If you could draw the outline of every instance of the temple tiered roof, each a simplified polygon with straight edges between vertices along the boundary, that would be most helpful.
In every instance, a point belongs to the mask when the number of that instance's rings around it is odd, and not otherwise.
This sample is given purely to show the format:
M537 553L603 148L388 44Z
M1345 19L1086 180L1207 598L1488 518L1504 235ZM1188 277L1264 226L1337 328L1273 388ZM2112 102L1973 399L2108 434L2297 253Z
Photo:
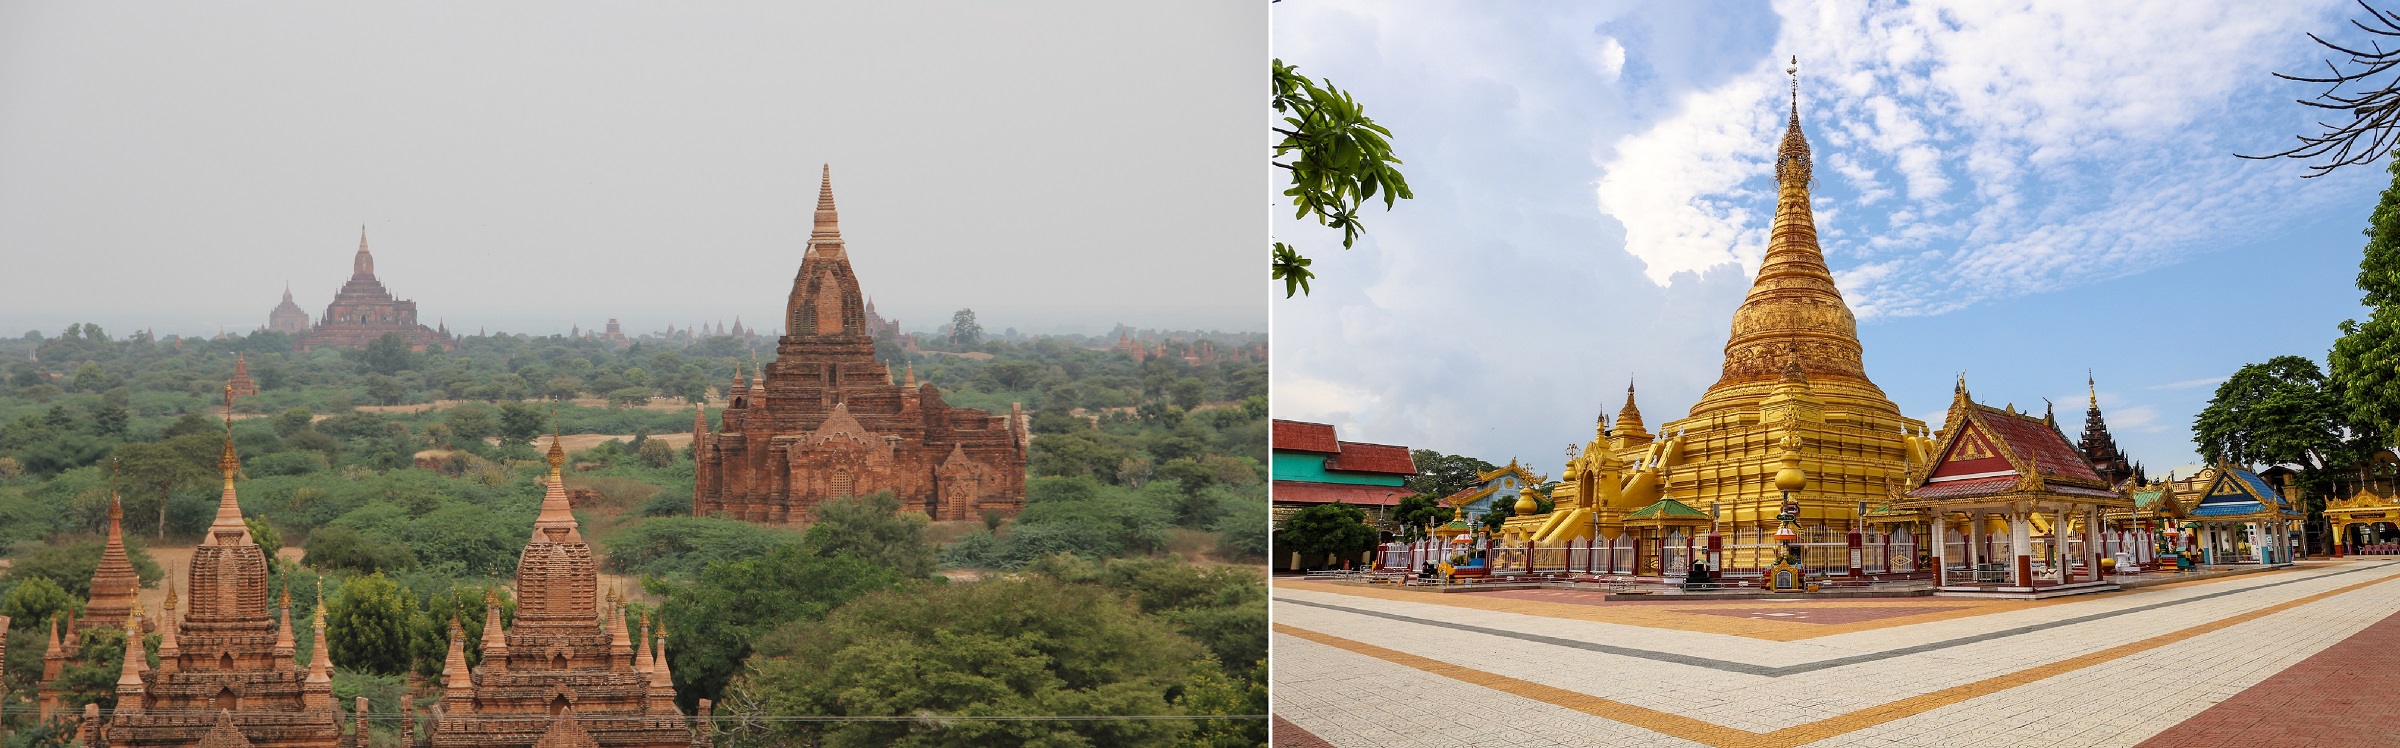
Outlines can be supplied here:
M497 597L487 597L482 666L470 672L464 656L464 633L454 619L442 681L442 712L429 739L435 748L687 748L711 744L675 704L663 630L650 631L647 623L629 638L624 624L625 608L614 595L603 599L591 548L581 536L563 485L564 452L554 434L547 457L549 465L542 506L521 556L515 582L518 603L514 619L505 626ZM661 654L652 657L649 646L635 646L653 632Z
M190 593L188 613L179 618L173 587L162 615L160 661L156 668L143 668L139 658L128 656L119 680L117 709L107 722L106 733L110 748L183 748L194 745L272 748L352 748L341 727L341 712L332 701L330 680L299 666L293 659L287 588L281 618L269 605L269 563L244 524L235 485L240 468L228 415L220 466L224 484L216 516L191 557L182 589ZM328 651L319 639L316 658L321 668Z
M1962 380L1955 390L1953 403L1946 417L1944 436L1934 451L1932 469L1897 503L1903 506L1921 506L1936 502L1998 497L2061 498L2116 509L2132 509L2132 501L2099 474L2049 418L2017 412L2013 407L1995 408L1972 401Z
M77 619L74 630L80 631L92 628L118 625L138 608L136 597L139 580L127 554L122 531L123 508L112 484L108 514L109 526L102 556L90 581L88 599L81 618Z
M715 431L696 427L694 515L724 514L749 521L800 523L811 521L815 507L837 498L891 491L908 510L924 512L937 520L975 519L988 513L1013 514L1023 505L1027 432L1022 418L947 405L939 389L909 377L897 386L888 365L876 358L874 332L842 235L828 167L823 174L806 248L786 300L785 333L777 342L774 358L747 379L737 376ZM836 423L844 438L827 438L826 423Z
M428 327L419 322L416 301L395 299L375 275L375 261L369 249L365 229L362 225L359 247L353 257L353 273L337 293L324 314L309 331L296 337L295 345L303 350L319 347L360 348L386 334L398 333L413 348L447 348L451 340L447 330Z

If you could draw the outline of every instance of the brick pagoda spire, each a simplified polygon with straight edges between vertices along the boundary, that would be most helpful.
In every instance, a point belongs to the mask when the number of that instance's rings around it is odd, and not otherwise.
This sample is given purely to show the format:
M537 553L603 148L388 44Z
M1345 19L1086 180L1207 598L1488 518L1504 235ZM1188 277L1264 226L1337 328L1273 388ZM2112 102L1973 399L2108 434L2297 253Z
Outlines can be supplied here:
M231 387L231 394L236 398L256 395L259 389L247 370L246 360L243 354L237 352L237 359L234 373L229 383Z
M163 617L159 667L143 670L129 653L118 687L119 706L106 723L109 748L182 748L195 745L268 748L354 748L341 729L341 712L331 703L329 682L311 682L310 672L294 665L288 654L289 628L280 627L268 599L269 561L244 524L234 482L241 466L231 439L230 415L222 455L223 488L216 516L192 555L182 589L189 591L189 608L178 621L172 591Z
M553 431L545 496L528 542L521 553L515 586L518 603L513 623L504 630L496 597L488 599L482 666L471 673L464 660L464 632L453 619L443 679L441 711L429 738L433 748L705 748L712 741L692 731L690 718L673 704L671 684L661 700L656 679L624 642L621 606L612 600L603 606L592 549L580 534L563 486L564 453Z
M2101 477L2114 487L2135 476L2137 472L2116 444L2108 429L2097 403L2096 392L2096 380L2087 375L2088 398L2086 425L2078 445L2081 452L2092 464Z
M874 329L842 236L828 167L823 173L812 229L787 302L775 360L754 369L747 383L738 374L715 433L695 432L696 481L693 512L703 516L719 512L755 522L806 522L817 505L834 498L892 490L909 510L925 512L938 520L975 519L986 510L1012 514L1023 505L1025 452L1021 425L986 411L948 407L936 388L911 381L895 386L890 368L875 358Z
M78 632L93 628L119 625L138 608L136 597L139 580L126 551L122 531L123 512L112 474L111 498L107 514L109 522L107 537L102 556L91 578L88 598L83 615L71 630Z

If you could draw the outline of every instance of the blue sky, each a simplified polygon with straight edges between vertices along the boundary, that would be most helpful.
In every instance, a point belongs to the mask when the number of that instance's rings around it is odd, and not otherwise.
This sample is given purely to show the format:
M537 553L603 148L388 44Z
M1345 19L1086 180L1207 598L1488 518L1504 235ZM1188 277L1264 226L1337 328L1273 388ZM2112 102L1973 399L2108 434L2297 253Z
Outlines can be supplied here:
M2302 181L2299 163L2244 161L2229 154L2277 150L2314 121L2294 100L2316 90L2270 76L2322 64L2308 32L2341 34L2356 6L2327 0L2234 6L2149 0L2119 3L1454 3L1284 1L1272 10L1274 54L1351 92L1392 131L1416 199L1369 217L1369 235L1346 253L1336 233L1292 219L1278 196L1274 232L1317 259L1314 295L1273 302L1276 416L1336 423L1346 439L1403 444L1556 470L1566 444L1590 438L1596 414L1617 409L1632 378L1649 424L1681 416L1717 376L1728 323L1763 250L1774 198L1770 157L1790 104L1786 64L1800 57L1800 113L1816 157L1814 194L1821 240L1859 324L1870 376L1909 414L1938 424L1960 370L1980 400L2038 410L2050 398L2072 434L2081 430L2088 368L2119 443L2156 473L2197 460L2188 426L2221 379L2244 364L2291 353L2321 360L2344 318L2365 317L2353 281L2368 212L2389 178L2377 164Z

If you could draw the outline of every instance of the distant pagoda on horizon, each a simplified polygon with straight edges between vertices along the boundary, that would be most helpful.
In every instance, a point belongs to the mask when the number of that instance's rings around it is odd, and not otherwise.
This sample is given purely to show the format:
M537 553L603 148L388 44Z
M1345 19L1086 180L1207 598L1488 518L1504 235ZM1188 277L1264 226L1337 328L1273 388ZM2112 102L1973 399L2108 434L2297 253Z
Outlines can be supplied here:
M353 274L339 290L323 316L309 329L295 335L294 347L303 351L319 348L361 348L386 334L399 333L413 350L450 347L453 339L445 325L437 329L420 324L416 301L396 299L375 276L373 258L362 226L360 243L353 261ZM290 313L280 304L270 316L269 330L286 330L290 325ZM287 288L284 304L296 310Z

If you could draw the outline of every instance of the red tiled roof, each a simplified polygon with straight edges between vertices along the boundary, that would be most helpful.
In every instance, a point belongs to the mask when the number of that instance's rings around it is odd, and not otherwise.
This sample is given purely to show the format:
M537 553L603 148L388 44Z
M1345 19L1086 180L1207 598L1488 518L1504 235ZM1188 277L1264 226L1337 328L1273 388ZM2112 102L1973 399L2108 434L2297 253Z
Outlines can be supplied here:
M1963 498L1989 495L2004 492L2016 485L2020 477L2013 475L1950 481L1930 484L1909 492L1910 496L1921 498Z
M1272 450L1311 452L1332 454L1342 451L1332 425L1280 420L1272 420L1271 425Z
M1355 472L1368 472L1401 475L1416 475L1412 455L1406 447L1352 442L1339 442L1339 454L1325 461L1325 469Z
M1994 433L2007 442L2008 448L2022 458L2030 459L2045 479L2062 478L2087 481L2100 485L2107 485L2080 452L2057 430L2040 421L2029 417L1987 412L1982 420Z
M1271 501L1278 504L1325 504L1339 502L1359 506L1396 506L1400 499L1414 493L1403 486L1382 486L1284 481L1275 481L1272 485Z

